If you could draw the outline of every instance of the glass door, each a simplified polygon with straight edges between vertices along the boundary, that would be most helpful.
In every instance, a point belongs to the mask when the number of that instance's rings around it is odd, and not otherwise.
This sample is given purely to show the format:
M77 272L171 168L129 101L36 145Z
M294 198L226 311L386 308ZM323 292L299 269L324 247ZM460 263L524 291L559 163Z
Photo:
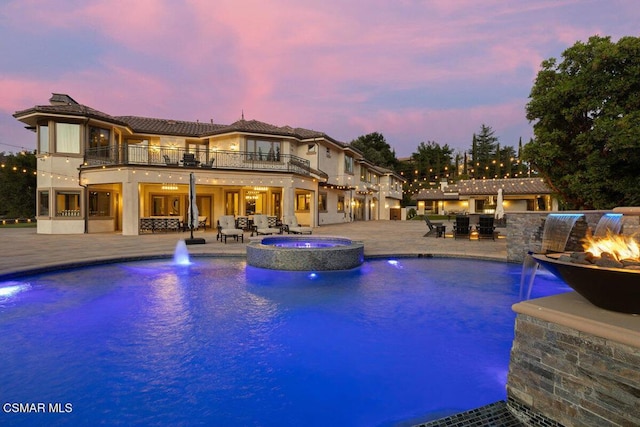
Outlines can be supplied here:
M240 193L237 191L229 191L225 193L225 215L231 215L238 216L240 212L239 213L240 205Z

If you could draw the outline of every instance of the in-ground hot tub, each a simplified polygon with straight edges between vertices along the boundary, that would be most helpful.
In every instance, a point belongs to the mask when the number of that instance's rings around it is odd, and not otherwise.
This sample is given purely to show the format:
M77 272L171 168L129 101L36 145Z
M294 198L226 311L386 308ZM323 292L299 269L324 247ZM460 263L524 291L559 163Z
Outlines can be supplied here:
M358 267L364 262L364 244L340 237L322 236L269 236L259 239L255 239L247 245L247 264L256 267L279 270L309 271L346 270Z

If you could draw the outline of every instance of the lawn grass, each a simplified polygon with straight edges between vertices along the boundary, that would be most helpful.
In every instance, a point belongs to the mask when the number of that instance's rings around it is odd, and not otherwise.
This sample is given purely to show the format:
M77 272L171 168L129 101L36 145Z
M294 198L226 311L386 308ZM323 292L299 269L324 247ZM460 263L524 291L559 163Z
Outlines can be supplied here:
M35 221L29 222L23 222L15 223L15 221L11 220L6 220L6 223L2 222L5 220L0 220L0 228L34 228L38 225Z

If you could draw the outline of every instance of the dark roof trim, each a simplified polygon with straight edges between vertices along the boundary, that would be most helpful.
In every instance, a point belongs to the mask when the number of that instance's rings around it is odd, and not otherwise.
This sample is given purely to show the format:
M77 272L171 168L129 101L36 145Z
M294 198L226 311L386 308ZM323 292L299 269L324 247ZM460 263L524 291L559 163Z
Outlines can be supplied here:
M16 112L12 116L19 120L35 115L56 116L71 116L81 118L91 118L107 122L121 126L125 126L129 125L125 122L107 114L89 107L79 104L67 104L63 105L48 105L36 106L32 108Z
M59 116L76 116L80 118L92 118L104 121L118 126L127 126L135 133L162 135L171 135L198 138L204 138L236 132L251 133L281 137L291 137L303 141L321 139L335 144L340 148L360 152L352 147L334 139L322 132L301 128L294 128L290 126L277 126L255 120L247 120L243 118L229 125L152 118L133 116L113 116L78 103L67 94L53 93L50 99L50 105L41 105L15 112L13 116L20 121L26 122L32 116L38 115Z

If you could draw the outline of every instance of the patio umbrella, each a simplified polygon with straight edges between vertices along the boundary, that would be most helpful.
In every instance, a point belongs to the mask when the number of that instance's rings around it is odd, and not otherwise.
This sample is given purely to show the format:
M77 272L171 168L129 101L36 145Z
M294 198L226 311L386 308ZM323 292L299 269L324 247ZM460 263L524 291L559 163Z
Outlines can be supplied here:
M503 202L503 190L501 187L498 191L496 206L495 213L495 218L499 220L503 218L505 213L504 211Z
M199 213L196 201L196 183L195 174L190 172L189 189L189 199L188 220L188 224L190 231L190 239L186 239L185 242L187 244L204 244L205 240L201 238L193 238L193 230L198 227L198 219Z

